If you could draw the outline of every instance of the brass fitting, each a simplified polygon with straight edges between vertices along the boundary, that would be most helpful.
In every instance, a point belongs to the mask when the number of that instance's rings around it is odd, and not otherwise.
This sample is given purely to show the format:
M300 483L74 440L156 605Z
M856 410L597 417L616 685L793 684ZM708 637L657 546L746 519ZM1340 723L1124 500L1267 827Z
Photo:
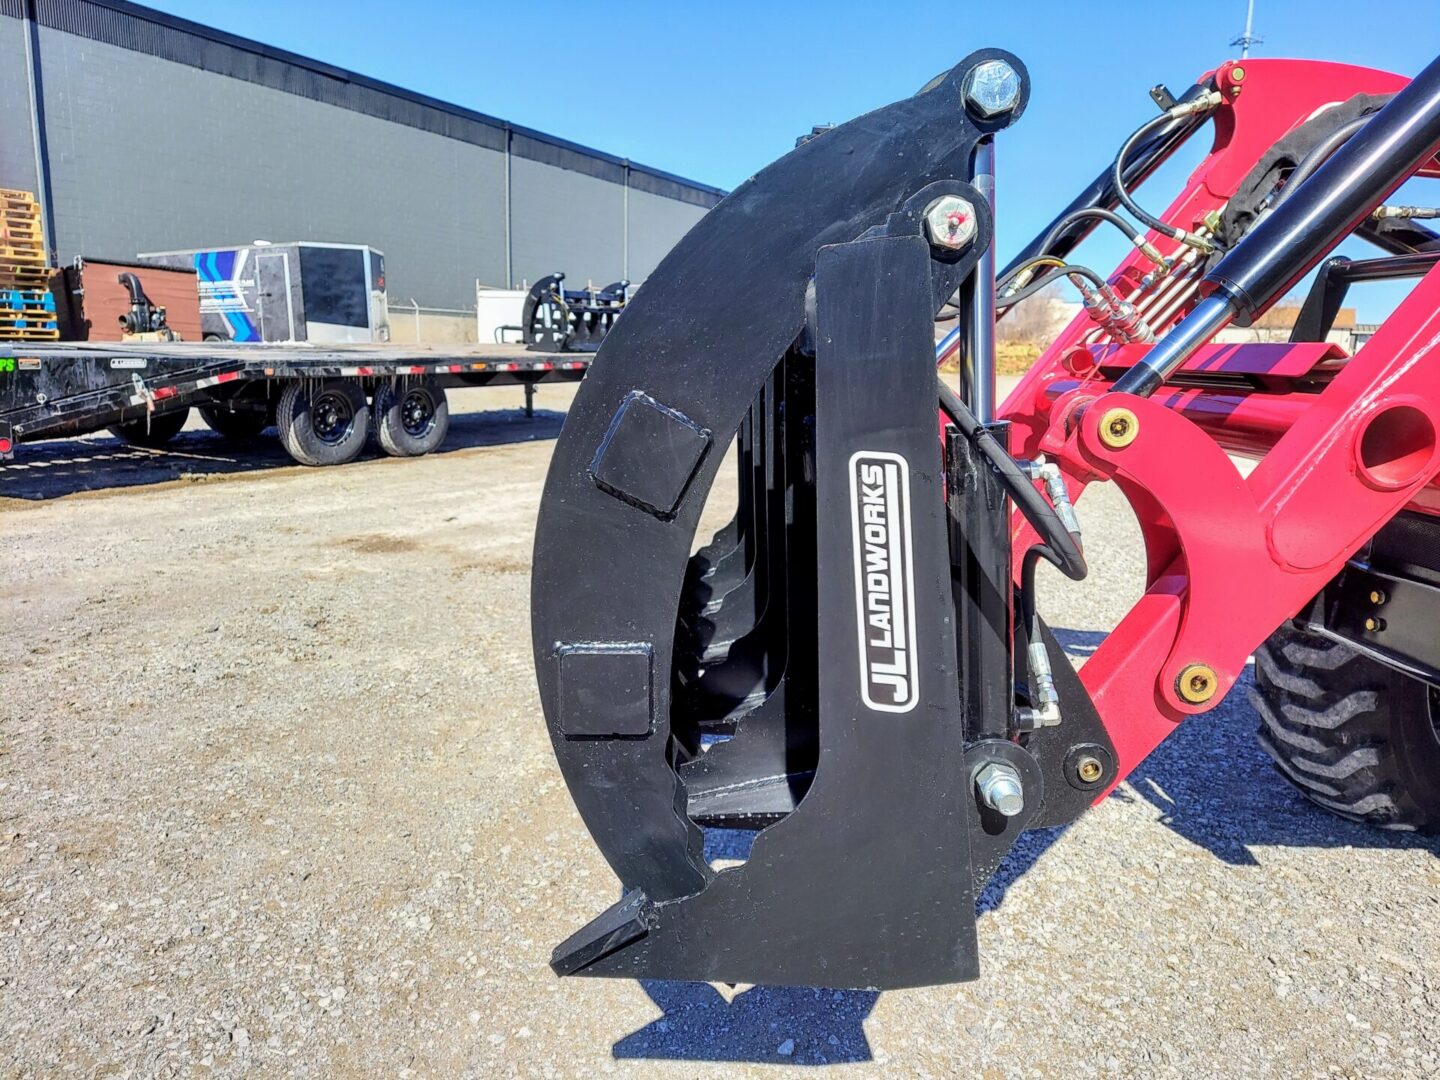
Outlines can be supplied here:
M1123 408L1109 409L1099 420L1099 435L1103 444L1112 449L1122 449L1129 446L1138 437L1139 427L1138 419L1131 410Z
M1096 782L1102 777L1104 770L1103 764L1094 756L1087 755L1080 758L1075 767L1077 777L1086 784L1092 784Z
M1182 670L1177 681L1177 693L1186 703L1197 705L1204 704L1214 697L1219 685L1218 677L1212 668L1204 664L1190 664Z

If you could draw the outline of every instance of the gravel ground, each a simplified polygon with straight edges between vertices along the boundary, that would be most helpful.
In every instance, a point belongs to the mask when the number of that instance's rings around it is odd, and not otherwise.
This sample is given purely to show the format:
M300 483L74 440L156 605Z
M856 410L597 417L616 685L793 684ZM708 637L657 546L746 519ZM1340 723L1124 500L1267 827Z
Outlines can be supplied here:
M555 979L545 965L551 947L614 899L617 884L586 836L552 761L534 690L528 641L528 563L535 509L560 414L525 421L510 390L461 393L449 452L418 460L372 459L335 471L295 468L274 448L242 461L206 432L183 435L172 455L131 452L102 437L40 446L0 472L0 531L10 654L0 691L0 1072L10 1075L596 1076L733 1077L831 1063L859 1076L1440 1076L1440 848L1431 842L1349 826L1306 804L1272 772L1251 736L1256 722L1243 693L1182 729L1111 799L1064 832L1028 834L981 901L982 981L964 986L879 994L757 988L728 1000L710 986ZM1138 530L1114 491L1097 490L1084 505L1087 535L1114 537L1084 587L1049 580L1044 608L1081 660L1140 590ZM539 405L562 409L569 392L545 389Z

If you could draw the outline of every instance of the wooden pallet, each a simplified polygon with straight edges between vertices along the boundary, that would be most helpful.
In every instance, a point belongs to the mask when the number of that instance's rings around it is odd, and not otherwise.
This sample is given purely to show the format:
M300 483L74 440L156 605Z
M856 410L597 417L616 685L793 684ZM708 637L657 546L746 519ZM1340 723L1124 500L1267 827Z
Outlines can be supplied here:
M0 244L0 263L23 264L37 264L43 266L47 261L46 254L43 248L34 249Z
M0 341L59 341L59 329L41 330L22 329L16 330L0 328Z

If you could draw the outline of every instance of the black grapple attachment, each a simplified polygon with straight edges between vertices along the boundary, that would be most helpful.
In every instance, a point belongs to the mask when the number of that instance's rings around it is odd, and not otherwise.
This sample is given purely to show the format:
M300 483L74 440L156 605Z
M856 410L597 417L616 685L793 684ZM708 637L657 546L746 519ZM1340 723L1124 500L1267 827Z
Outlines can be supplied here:
M1061 761L1083 733L1103 763L1109 752L1085 694L1062 659L1054 675L1068 713L1064 746L1047 729L1016 735L1007 500L975 437L938 425L934 317L959 290L964 323L977 272L994 238L989 202L975 181L990 138L1024 111L1024 67L1010 54L983 49L914 96L811 138L730 194L672 251L611 329L575 401L556 449L539 517L533 575L533 641L541 696L555 752L579 811L623 886L623 899L558 947L551 962L557 973L881 989L964 980L978 975L974 896L1023 828L1071 820L1095 795L1061 780ZM737 468L734 518L697 549L696 530L723 461ZM716 871L704 855L707 829L759 829L744 863ZM967 108L972 83L1000 64L1016 81L1005 110Z

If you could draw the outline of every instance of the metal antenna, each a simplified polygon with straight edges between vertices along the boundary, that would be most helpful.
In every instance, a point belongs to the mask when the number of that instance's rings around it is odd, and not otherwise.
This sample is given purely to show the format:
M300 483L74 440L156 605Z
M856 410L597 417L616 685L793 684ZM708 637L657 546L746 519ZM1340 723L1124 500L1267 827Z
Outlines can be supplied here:
M1263 39L1253 33L1253 21L1255 0L1248 0L1246 22L1244 32L1238 37L1230 42L1230 46L1239 46L1241 50L1240 59L1247 59L1251 45L1263 44Z

